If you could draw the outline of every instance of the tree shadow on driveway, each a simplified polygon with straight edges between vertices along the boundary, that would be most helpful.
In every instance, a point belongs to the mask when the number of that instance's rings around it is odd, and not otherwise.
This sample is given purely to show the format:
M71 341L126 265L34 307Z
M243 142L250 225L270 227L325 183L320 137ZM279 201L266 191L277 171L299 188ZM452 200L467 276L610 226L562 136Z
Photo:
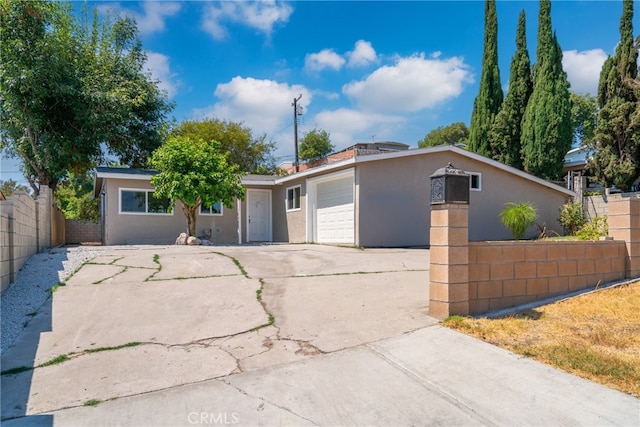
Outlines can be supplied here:
M62 247L43 251L32 256L17 275L15 281L2 293L2 343L3 351L1 357L2 375L0 379L1 407L1 420L3 425L53 426L53 415L27 415L36 362L36 356L40 342L41 334L52 330L52 317L53 287L60 282L59 272L64 270L63 262L67 260L68 249Z

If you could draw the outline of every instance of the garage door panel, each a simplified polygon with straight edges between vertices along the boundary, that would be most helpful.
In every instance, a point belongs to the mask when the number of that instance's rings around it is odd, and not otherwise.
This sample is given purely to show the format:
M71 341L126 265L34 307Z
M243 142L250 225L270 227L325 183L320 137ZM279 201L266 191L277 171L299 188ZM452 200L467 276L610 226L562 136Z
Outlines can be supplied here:
M353 182L351 178L347 178L318 184L318 209L328 208L348 204L353 204Z
M348 177L337 180L319 183L317 187L317 210L316 214L317 222L317 241L323 243L354 243L354 213L353 190L353 177Z

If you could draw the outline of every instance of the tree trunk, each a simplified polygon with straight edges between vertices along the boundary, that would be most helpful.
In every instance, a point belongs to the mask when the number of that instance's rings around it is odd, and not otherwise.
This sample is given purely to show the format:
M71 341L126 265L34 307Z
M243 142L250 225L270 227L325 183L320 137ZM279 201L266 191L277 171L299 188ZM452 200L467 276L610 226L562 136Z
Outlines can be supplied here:
M187 222L187 234L190 236L196 236L196 216L197 206L189 206L183 205L183 211L185 215Z

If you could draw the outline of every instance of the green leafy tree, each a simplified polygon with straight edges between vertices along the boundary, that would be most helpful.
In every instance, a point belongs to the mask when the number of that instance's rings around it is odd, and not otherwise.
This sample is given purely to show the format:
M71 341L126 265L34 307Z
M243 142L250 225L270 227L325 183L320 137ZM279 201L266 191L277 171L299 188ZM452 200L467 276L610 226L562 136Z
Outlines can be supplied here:
M457 122L447 126L441 126L429 132L423 139L418 142L418 146L422 148L427 147L431 147L439 145L461 145L467 147L469 135L469 130L463 122Z
M29 188L26 186L15 181L11 179L5 180L7 181L0 180L0 191L5 197L9 197L15 193L19 191L23 191L29 193Z
M571 115L573 134L573 146L588 146L593 144L595 140L595 135L598 113L598 109L597 98L589 94L579 94L572 92L570 93L571 109Z
M521 127L523 117L533 89L533 82L531 72L531 65L526 42L526 17L524 10L520 13L516 36L516 51L511 61L509 88L507 95L489 133L490 144L493 148L493 158L507 165L517 168L522 170L522 150L521 137L522 131Z
M303 161L312 162L324 158L334 150L334 147L331 143L330 138L330 134L324 130L313 129L305 134L301 140L299 148L299 156Z
M469 142L468 146L469 150L491 158L493 151L489 141L489 132L492 126L496 115L499 111L503 100L503 95L498 64L498 25L495 0L485 0L485 9L484 49L479 93L475 99L471 118Z
M88 172L83 174L69 173L57 186L55 195L58 206L63 212L66 219L72 219L84 221L96 222L100 219L99 200L93 197L93 175Z
M233 208L233 201L237 198L244 199L245 190L241 183L241 172L238 165L232 165L227 162L227 153L223 152L220 144L215 141L194 140L183 136L170 137L163 145L154 152L150 160L150 165L160 172L151 178L151 184L155 187L154 196L158 198L170 198L174 204L176 199L181 201L183 212L186 218L187 232L190 236L196 236L196 214L201 205L210 206L218 202L229 208Z
M614 55L606 60L601 71L598 92L598 104L600 108L597 125L593 159L590 163L590 169L595 177L603 186L607 187L613 184L623 190L628 190L640 174L640 81L638 77L638 44L634 44L633 35L633 0L624 0L620 28L621 40L617 47Z
M244 126L240 123L213 119L206 119L199 121L184 121L173 129L171 135L180 136L195 140L200 139L206 142L217 141L222 151L228 153L227 161L238 166L242 172L247 173L273 174L276 170L274 154L275 143L266 140L266 134L254 137L250 128Z
M26 0L22 1L2 0L0 4L0 130L3 153L21 159L23 172L37 195L42 184L54 189L68 172L83 173L104 160L103 145L108 152L130 166L142 166L154 149L162 143L165 115L173 108L144 69L146 58L133 20L129 18L99 20L95 10L92 18L87 8L79 15L74 15L71 4L52 1Z
M543 179L558 180L562 178L562 169L566 153L570 150L572 142L571 107L569 93L569 85L566 74L562 67L562 51L556 36L552 32L550 0L540 0L540 6L538 31L537 60L533 70L534 80L533 90L526 109L522 125L522 143L523 165L525 170Z

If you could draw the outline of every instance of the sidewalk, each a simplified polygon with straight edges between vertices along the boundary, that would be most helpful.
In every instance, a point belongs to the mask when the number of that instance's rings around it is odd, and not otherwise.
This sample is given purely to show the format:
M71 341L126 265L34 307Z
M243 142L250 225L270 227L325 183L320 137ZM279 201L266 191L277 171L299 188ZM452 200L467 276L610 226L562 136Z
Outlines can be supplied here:
M77 425L105 426L274 425L321 425L326 426L359 425L397 426L422 425L465 426L469 425L538 426L570 425L575 426L640 426L640 401L632 397L565 373L440 326L431 326L403 336L275 367L228 376L218 379L104 402L94 407L81 407L3 422L6 427L20 426Z

